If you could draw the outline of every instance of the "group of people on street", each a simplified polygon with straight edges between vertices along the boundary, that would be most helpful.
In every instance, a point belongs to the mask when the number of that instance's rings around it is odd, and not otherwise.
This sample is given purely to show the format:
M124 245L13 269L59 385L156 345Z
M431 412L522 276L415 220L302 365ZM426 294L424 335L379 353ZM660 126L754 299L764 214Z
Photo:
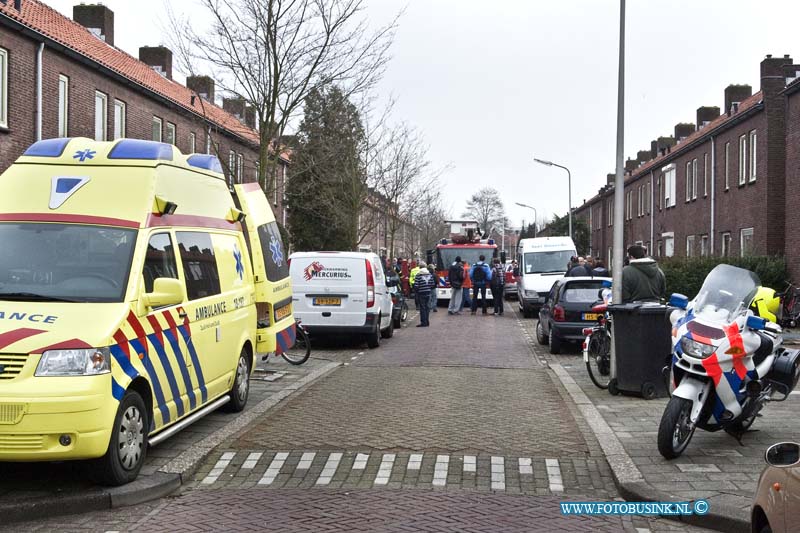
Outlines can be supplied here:
M503 315L503 294L505 283L505 270L499 259L495 258L491 268L487 263L484 255L480 255L478 262L471 266L466 262L462 262L461 257L457 256L449 268L448 276L451 287L451 296L447 314L454 315L461 314L462 309L466 306L470 308L472 316L477 313L478 303L480 299L483 315L487 314L486 292L487 284L492 293L494 308L492 314L499 316ZM472 297L468 294L472 288Z
M592 258L590 255L585 258L581 256L573 256L568 264L566 277L580 277L584 276L591 277L611 277L610 271L607 269L603 260L599 258Z

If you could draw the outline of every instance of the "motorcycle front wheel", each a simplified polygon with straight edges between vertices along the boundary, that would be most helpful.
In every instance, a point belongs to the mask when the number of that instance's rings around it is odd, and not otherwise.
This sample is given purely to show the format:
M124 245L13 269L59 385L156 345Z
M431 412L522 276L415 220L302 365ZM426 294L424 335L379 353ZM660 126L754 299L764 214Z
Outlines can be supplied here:
M674 459L681 455L688 445L696 428L691 423L690 418L692 407L692 401L674 396L669 401L662 416L658 432L658 450L665 459Z

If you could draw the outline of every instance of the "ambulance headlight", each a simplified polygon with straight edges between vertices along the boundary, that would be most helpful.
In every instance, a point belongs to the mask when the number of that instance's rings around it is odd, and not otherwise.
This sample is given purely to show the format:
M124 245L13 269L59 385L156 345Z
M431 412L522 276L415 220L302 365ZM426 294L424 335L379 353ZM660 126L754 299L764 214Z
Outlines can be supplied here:
M43 353L35 373L36 376L76 376L104 374L110 372L110 352L107 348L74 349L58 350L48 350Z
M716 348L714 346L698 342L692 339L685 337L683 337L680 342L682 350L684 353L695 358L704 359L711 356L714 352Z

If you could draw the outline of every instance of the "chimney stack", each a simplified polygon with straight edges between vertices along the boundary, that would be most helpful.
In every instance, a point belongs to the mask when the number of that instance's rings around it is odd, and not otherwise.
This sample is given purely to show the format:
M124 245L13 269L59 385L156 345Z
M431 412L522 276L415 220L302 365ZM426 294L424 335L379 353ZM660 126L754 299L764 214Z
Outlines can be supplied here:
M614 185L616 177L616 174L614 173L608 173L607 176L607 185Z
M202 98L214 104L215 96L215 82L210 76L188 76L186 80L186 87L195 92Z
M725 106L725 111L728 115L732 115L732 107L735 102L738 111L738 104L752 95L752 86L745 84L738 85L736 84L732 84L725 88L724 94Z
M93 34L107 43L112 46L114 45L114 13L106 6L99 4L82 4L73 6L73 20L86 28Z
M659 155L665 155L669 153L672 146L676 144L675 138L671 137L665 137L661 136L656 141L656 147Z
M244 122L245 118L245 112L246 104L244 98L238 97L233 98L223 98L223 109L229 113L237 117L240 121Z
M699 129L711 122L720 116L720 111L719 107L713 106L702 106L697 109L696 113L697 125L698 129Z
M172 54L171 50L163 46L151 47L147 46L139 47L139 59L148 65L161 75L171 80L172 78Z
M254 106L247 106L245 110L245 125L252 129L256 129L256 112Z
M631 172L637 168L638 166L638 162L639 161L628 158L625 163L625 164L624 168L626 172Z
M680 123L675 125L674 130L674 135L677 140L682 140L689 136L695 132L695 125L692 123Z
M652 159L650 150L641 150L637 152L637 159L639 163L644 163Z

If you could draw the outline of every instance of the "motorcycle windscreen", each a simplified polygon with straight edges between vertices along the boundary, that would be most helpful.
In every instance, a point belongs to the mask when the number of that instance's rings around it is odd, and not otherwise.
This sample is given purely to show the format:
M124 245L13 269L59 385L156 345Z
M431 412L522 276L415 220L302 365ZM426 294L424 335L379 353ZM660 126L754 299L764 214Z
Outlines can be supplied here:
M256 351L261 352L273 352L276 348L276 338L282 331L294 326L291 298L292 294L288 265L283 244L278 226L268 200L257 183L234 185L235 192L241 209L245 215L245 225L254 275L255 298L258 310L257 341Z

